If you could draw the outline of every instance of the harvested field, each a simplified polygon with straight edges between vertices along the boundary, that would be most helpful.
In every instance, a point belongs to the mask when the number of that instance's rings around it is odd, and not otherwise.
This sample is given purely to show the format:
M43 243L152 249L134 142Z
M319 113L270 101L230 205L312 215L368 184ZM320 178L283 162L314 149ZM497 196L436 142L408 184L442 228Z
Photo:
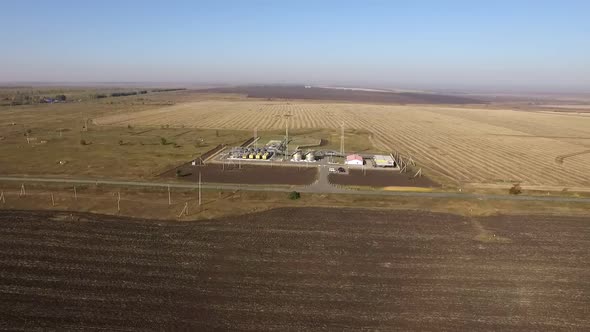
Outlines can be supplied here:
M526 185L577 186L590 186L590 154L579 154L567 159L561 164L555 162L557 156L574 154L587 149L590 132L590 117L574 117L566 115L496 109L406 105L381 105L359 104L244 100L246 101L209 101L181 104L156 110L126 113L99 118L94 122L104 125L120 125L159 126L163 124L209 128L276 130L284 129L287 122L292 129L315 128L338 129L343 121L348 130L361 130L371 132L374 148L385 151L398 151L406 155L410 155L433 177L440 181L456 183L504 183L520 182Z
M302 99L358 102L381 103L422 104L474 104L485 103L477 99L449 95L407 92L391 92L377 91L336 89L315 87L307 88L303 86L245 86L243 87L219 88L206 89L201 91L208 93L224 93L243 94L253 98Z
M276 184L299 185L305 185L313 183L317 176L317 167L301 167L258 165L245 164L241 165L235 164L226 165L218 164L208 164L204 166L191 166L189 163L163 173L160 177L171 178L177 178L177 170L181 171L179 179L197 183L200 172L203 183L225 183L248 184Z
M440 185L425 177L412 178L412 174L406 173L406 174L395 171L379 170L368 170L364 171L359 169L350 169L348 174L331 173L328 177L330 183L337 185L360 186L382 187L393 186L426 187L436 187Z
M90 330L312 330L325 329L502 331L590 330L590 268L590 220L586 218L538 216L502 216L479 218L411 211L379 211L344 209L298 209L292 208L212 221L190 222L155 222L94 215L74 215L51 212L0 212L0 328L7 330Z

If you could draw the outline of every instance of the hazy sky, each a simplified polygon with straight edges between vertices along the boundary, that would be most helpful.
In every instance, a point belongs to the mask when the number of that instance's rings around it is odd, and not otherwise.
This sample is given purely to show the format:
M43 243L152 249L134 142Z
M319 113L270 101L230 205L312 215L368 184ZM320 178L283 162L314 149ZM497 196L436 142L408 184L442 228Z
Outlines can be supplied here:
M162 81L255 83L259 82L362 85L400 87L521 87L567 89L590 89L590 1L478 1L354 1L195 1L20 1L1 1L0 26L0 81L125 81Z

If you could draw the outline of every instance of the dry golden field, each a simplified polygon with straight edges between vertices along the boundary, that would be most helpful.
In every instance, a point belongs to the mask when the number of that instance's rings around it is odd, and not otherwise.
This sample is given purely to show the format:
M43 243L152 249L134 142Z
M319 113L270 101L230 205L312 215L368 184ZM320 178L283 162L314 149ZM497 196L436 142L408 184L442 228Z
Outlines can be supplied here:
M339 128L342 122L347 129L356 129L370 131L375 148L410 155L422 166L438 177L459 183L483 183L487 184L517 182L532 186L590 187L590 118L573 114L552 114L544 112L529 112L504 109L410 105L383 105L295 101L269 101L246 99L233 101L215 100L183 103L172 106L135 112L121 112L93 119L99 125L159 127L163 125L209 129L274 130L284 128L287 122L292 129L316 128Z

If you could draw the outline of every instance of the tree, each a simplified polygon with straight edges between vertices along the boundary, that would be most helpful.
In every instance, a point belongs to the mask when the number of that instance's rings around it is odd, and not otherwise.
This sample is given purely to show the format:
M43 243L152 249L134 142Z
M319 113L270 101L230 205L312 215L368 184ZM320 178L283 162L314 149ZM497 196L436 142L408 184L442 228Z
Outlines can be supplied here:
M55 98L55 99L63 102L64 101L66 101L67 97L65 95L61 94L62 95L57 95Z
M299 192L295 191L293 191L289 193L289 199L294 200L300 199L301 196Z
M161 144L162 145L167 145L167 141L166 138L162 137L160 138Z
M177 169L176 172L176 177L181 177L182 175L182 171L179 169Z
M87 140L82 139L80 141L80 145L86 145L89 144L85 141Z

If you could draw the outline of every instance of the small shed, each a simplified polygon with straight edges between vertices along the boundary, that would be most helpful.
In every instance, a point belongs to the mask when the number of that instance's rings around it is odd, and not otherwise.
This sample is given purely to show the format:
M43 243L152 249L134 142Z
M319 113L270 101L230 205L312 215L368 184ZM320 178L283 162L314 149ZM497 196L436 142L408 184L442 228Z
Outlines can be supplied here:
M384 155L374 155L373 159L375 163L375 166L380 167L396 167L395 162L392 156Z

